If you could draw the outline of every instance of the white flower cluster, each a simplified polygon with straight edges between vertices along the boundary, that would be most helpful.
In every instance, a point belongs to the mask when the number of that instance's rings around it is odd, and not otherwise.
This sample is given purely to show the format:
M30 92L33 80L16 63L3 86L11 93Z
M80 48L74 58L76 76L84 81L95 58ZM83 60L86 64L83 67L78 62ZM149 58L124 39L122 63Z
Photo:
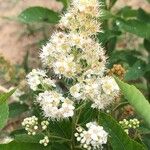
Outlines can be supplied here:
M43 121L41 122L42 130L46 130L49 124L49 122L47 121Z
M84 149L90 150L101 149L103 144L106 144L107 143L108 133L104 130L102 126L100 126L95 122L91 122L86 124L87 130L86 130L81 127L77 127L77 132L75 134L76 139L79 143L80 142L81 147L86 148Z
M55 82L47 77L46 72L42 70L34 70L27 75L27 80L32 90L36 91L39 87L39 86L47 83L53 87L57 87L55 89L50 89L44 88L44 92L39 94L37 97L37 101L43 110L44 116L53 119L67 118L73 116L74 112L74 105L71 99L82 100L91 100L93 103L92 107L94 108L103 109L113 102L113 101L117 95L118 97L119 89L115 81L112 77L104 76L106 69L106 59L105 53L103 49L96 38L97 33L100 32L100 27L99 18L100 12L99 7L100 5L98 0L73 0L66 14L62 16L58 26L63 30L59 31L56 31L51 37L49 41L42 49L40 55L42 62L51 72L53 74L57 75L59 78L64 77L68 79L73 79L78 82L71 87L67 87L70 92L72 96L68 98L63 96L57 88L58 86L56 86Z
M35 135L38 129L38 118L36 116L32 116L32 117L25 118L22 123L22 126L26 128L25 129L28 133L30 135Z
M47 146L49 142L49 140L48 136L46 136L41 140L40 139L39 143L45 145L43 146Z
M104 76L106 77L98 78L88 78L86 79L81 82L81 81L70 88L70 94L75 98L78 100L84 100L89 99L93 102L92 107L94 108L103 109L107 106L113 102L114 98L118 95L119 91L119 88L117 84L113 78L108 76Z
M28 133L30 135L35 135L39 132L41 132L47 129L49 124L49 122L47 120L41 121L40 125L39 123L38 119L39 120L36 116L32 116L32 117L25 118L22 123L22 125ZM49 142L49 140L48 136L45 135L44 138L39 141L39 143L45 146L47 146Z
M105 68L106 59L104 55L104 52L99 43L89 37L85 37L77 33L69 33L57 32L52 35L50 42L45 46L44 46L40 55L42 62L54 70L54 73L60 76L62 75L68 78L72 78L77 77L82 74L83 75L93 74L98 75L103 75Z
M91 74L97 75L101 75L102 76L105 70L106 59L105 54L103 49L96 39L95 37L91 37L92 35L96 35L100 30L100 24L98 20L99 14L99 4L98 0L74 0L71 4L71 6L68 11L62 18L60 21L59 26L69 30L68 32L55 32L46 46L44 46L41 52L40 56L43 63L53 69L55 74L62 75L68 78L77 78L82 75L85 76Z
M40 105L41 106L43 111L44 111L44 116L52 119L56 119L67 118L73 116L75 107L74 109L73 103L70 99L63 97L63 95L62 94L57 92L58 91L45 91L44 93L40 93L38 97L37 96L37 101Z
M70 8L69 7L68 13L65 14L62 18L60 22L60 27L62 28L66 28L73 32L78 32L85 36L87 36L96 35L100 30L100 23L98 22L98 18L100 14L99 9L99 1L97 0L73 0L73 1Z
M119 121L119 123L125 131L128 135L129 133L129 129L133 128L134 129L138 128L140 124L139 120L135 118L133 119L129 119L131 120L124 119L121 121Z
M27 81L30 87L33 91L36 91L39 85L41 84L41 85L45 84L49 86L55 87L56 86L54 81L47 77L46 72L46 71L38 69L33 69L32 72L30 72L27 76Z

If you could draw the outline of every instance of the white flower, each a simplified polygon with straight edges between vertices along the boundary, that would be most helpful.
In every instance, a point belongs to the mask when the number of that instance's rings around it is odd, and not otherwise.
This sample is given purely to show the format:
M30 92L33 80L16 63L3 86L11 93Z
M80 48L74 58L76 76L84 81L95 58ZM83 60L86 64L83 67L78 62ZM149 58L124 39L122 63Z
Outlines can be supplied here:
M82 92L80 91L82 87L82 84L76 83L78 84L76 84L70 88L70 94L75 98L78 100L82 99Z
M102 126L100 126L95 122L91 122L86 124L87 130L83 129L81 130L83 131L75 133L75 138L76 136L77 141L79 141L81 146L86 149L95 149L102 148L102 145L107 143L108 133L104 130Z
M59 77L63 77L70 78L78 82L70 88L69 91L72 97L77 101L82 100L89 100L93 102L91 107L101 109L105 108L114 102L115 98L119 95L119 88L115 81L112 77L104 76L106 69L107 58L103 49L96 37L97 33L100 32L100 24L99 19L100 11L99 7L100 5L98 0L73 0L66 14L62 16L62 18L59 23L58 27L60 27L62 31L57 31L53 33L50 39L46 45L42 48L40 56L43 63L52 72ZM42 85L42 90L44 89L45 92L38 94L37 101L43 110L44 116L53 119L67 118L73 116L74 112L74 107L72 101L65 97L60 93L59 86L56 86L55 82L46 76L46 73L39 74L37 70L33 70L27 77L28 83L33 91L37 90L38 85ZM53 89L56 91L48 91ZM97 138L94 134L93 138ZM88 145L84 145L85 148Z
M114 102L114 97L108 96L110 95L102 94L100 95L102 96L98 95L98 96L94 101L93 99L93 104L90 106L93 108L97 108L101 110L105 109L106 108L111 104Z
M43 130L46 130L49 124L49 122L47 121L42 121L41 124Z
M55 91L45 91L44 93L40 93L38 97L37 96L37 101L40 105L43 111L45 117L53 119L58 119L72 117L74 113L74 109L75 109L73 105L73 103L70 99L63 97L63 95Z
M25 129L28 133L30 135L35 135L38 129L38 118L36 116L32 116L32 117L25 118L22 123L22 126L26 128Z
M47 85L51 87L56 87L56 85L55 81L50 79L51 78L44 78L42 81L42 83Z
M50 54L51 47L52 47L51 43L47 43L44 47L43 45L40 55L40 57L44 65L47 65L49 62L48 58Z
M44 136L44 138L43 139L39 141L39 143L45 145L43 146L47 146L49 142L49 140L48 136Z
M45 85L49 87L56 87L56 85L55 80L51 80L51 78L48 78L46 74L46 71L38 69L37 70L33 69L32 72L30 72L27 76L27 81L30 86L30 88L34 91L36 91L39 85L41 84L42 86L46 86Z
M70 29L71 32L76 32L80 33L85 36L89 36L97 34L100 30L100 25L99 21L97 21L100 14L99 7L99 1L97 0L73 0L71 4L71 6L69 10L68 8L68 12L64 15L60 21L60 25L59 26L63 29L64 27Z
M53 64L53 68L55 73L61 75L63 75L69 78L75 75L76 70L77 72L77 67L74 61L73 62L74 57L69 57L71 56L67 57L62 58L64 59L58 60Z
M92 107L94 108L103 109L110 105L110 104L114 102L115 98L119 95L119 89L117 84L113 78L107 76L102 78L100 77L92 77L90 76L89 78L83 79L79 82L70 88L70 94L77 100L91 100L93 102ZM111 88L107 89L108 84ZM106 85L104 84L107 83ZM103 89L106 88L105 90ZM108 92L105 92L106 91Z
M114 78L107 76L105 77L103 77L101 83L102 81L102 88L105 93L110 95L112 93L118 92L119 90L119 88L115 80L114 79Z
M72 111L76 108L73 106L73 102L68 99L65 99L63 103L62 102L62 106L59 111L61 111L59 113L63 115L64 118L66 118L74 115L74 111Z
M46 72L44 70L36 69L38 70L34 69L33 68L32 72L29 73L26 78L27 78L27 81L30 87L33 91L36 91L38 86L41 82L41 80L45 77L47 77Z
M93 17L99 17L99 1L97 0L73 0L73 7L78 9L80 11L87 14L91 15Z

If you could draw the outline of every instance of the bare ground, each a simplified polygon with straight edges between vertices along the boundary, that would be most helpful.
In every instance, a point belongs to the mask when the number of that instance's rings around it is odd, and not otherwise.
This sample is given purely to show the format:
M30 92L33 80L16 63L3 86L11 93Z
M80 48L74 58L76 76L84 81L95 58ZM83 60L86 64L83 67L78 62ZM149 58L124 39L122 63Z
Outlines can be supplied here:
M33 44L39 42L40 39L43 39L43 33L39 32L33 35L32 34L28 34L29 31L28 31L26 26L22 24L15 21L11 21L3 18L2 17L6 16L11 17L16 16L23 10L31 6L40 6L47 7L56 11L57 11L61 10L62 6L62 4L57 2L54 0L9 0L0 0L0 54L2 55L8 60L12 63L21 63L26 52L29 51L31 55L37 55L38 53L37 47ZM28 46L31 45L33 46Z
M26 31L26 26L15 21L11 21L6 19L1 18L7 16L17 16L21 11L30 6L42 6L50 8L57 11L61 10L62 6L62 4L57 2L54 0L0 0L0 54L4 56L7 59L13 64L22 62L23 58L27 51L29 51L34 64L34 60L33 58L38 55L38 47L33 44L36 43L41 39L43 38L43 33L39 32L34 35L26 34L27 30ZM115 6L115 9L117 9L124 6L132 6L136 9L140 7L150 12L150 4L144 0L118 0ZM49 29L49 35L51 31Z

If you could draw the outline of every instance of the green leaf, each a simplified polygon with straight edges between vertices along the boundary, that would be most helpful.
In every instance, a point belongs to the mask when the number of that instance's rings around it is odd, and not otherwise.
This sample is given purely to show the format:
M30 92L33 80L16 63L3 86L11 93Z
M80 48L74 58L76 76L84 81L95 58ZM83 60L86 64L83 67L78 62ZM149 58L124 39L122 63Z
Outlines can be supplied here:
M1 104L7 100L15 91L17 89L12 89L14 90L9 91L11 92L5 93L0 94L0 104Z
M89 102L90 103L86 103L86 106L85 104L83 108L79 110L79 114L76 116L81 115L79 117L78 124L83 124L84 125L89 122L93 121L97 116L97 110L92 108L91 107L91 103Z
M141 37L146 38L150 38L150 24L142 22L138 20L132 19L128 20L118 19L116 20L116 24L120 29L121 30L125 32L129 32L133 34L135 34Z
M32 7L25 9L18 17L21 22L26 23L41 22L51 23L54 24L58 23L59 19L60 19L60 15L58 13L51 10L47 8L39 7Z
M118 36L121 35L121 32L113 30L105 30L104 32L100 32L97 37L100 43L104 46L104 45L108 43L106 42L109 42L109 40Z
M10 134L11 137L15 137L17 135L22 135L26 133L27 133L24 128L19 128L19 129L12 131Z
M122 128L121 127L111 116L106 114L102 112L100 112L99 119L99 124L103 126L105 130L109 133L111 145L112 145L113 150L145 150L143 146L129 138Z
M6 125L9 114L9 108L7 103L6 102L2 102L4 103L0 104L0 130Z
M100 19L101 21L111 19L116 17L112 14L111 13L111 12L104 9L102 9L101 12Z
M144 75L145 71L145 63L142 61L138 60L127 72L125 75L125 80L135 80L139 78Z
M42 133L38 133L40 134L36 134L36 136L25 134L17 134L13 135L16 142L23 143L39 143L40 140L44 138L44 134ZM68 139L62 138L54 135L50 135L50 133L48 136L51 143L65 143L69 141Z
M13 141L14 142L12 142L8 144L1 144L0 147L1 150L52 150L48 147L45 147L39 144L31 143L22 143L24 142L21 143Z
M64 150L70 150L71 148L66 144L53 143L55 144L51 145L51 149L49 150L61 150L59 149Z
M41 134L36 134L36 136L34 136L26 134L17 134L19 135L15 135L14 138L16 142L21 143L39 143L39 141L45 136Z
M130 65L128 66L133 66L135 63L136 62L138 61L138 57L140 54L140 53L134 50L123 50L119 51L115 50L111 55L110 60L111 64L120 63L126 63Z
M69 147L67 145L63 144L55 143L51 144L51 143L46 147L43 146L43 145L35 143L29 143L19 142L13 141L13 142L6 144L0 144L0 150L61 150L59 149L64 150L69 150Z
M150 53L150 39L148 40L149 39L144 39L144 46L146 50Z
M142 8L138 9L138 14L137 15L138 19L144 22L149 23L150 23L150 14L146 12L142 9L140 9Z
M124 7L118 12L118 16L119 15L124 18L126 19L133 18L137 18L138 12L137 10L133 10L131 7L127 6L125 7Z
M70 139L71 135L71 133L72 129L70 120L62 120L58 121L49 121L49 125L48 128L50 132L51 134L52 132L52 136L53 135L64 138L69 139Z
M107 42L105 47L107 51L107 54L111 54L112 53L116 46L117 41L117 37L112 37L114 38L109 39L109 41Z
M148 150L150 149L150 134L145 134L147 135L143 135L142 138L142 139L144 143L148 148Z
M117 78L116 77L116 82L117 82L123 94L128 101L134 108L138 114L142 117L147 124L150 129L150 105L149 103L143 95L135 86L127 84L128 83L125 83Z
M26 104L22 104L15 102L13 104L12 102L9 106L9 118L12 118L17 117L23 113L28 110L28 106Z
M17 135L15 136L15 140L10 143L6 144L0 144L0 150L36 150L34 149L39 150L59 150L61 147L61 150L67 150L71 147L68 147L68 145L64 143L63 144L61 143L56 143L55 141L51 141L51 140L50 138L50 142L47 147L42 146L44 145L39 144L39 141L44 138L44 135L40 134L42 135L31 136L23 134L21 135Z

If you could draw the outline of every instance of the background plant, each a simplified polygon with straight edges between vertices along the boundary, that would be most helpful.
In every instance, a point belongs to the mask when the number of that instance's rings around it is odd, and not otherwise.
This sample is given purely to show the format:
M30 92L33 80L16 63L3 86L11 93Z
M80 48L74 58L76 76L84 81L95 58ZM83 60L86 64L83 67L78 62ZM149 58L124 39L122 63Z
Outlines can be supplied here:
M102 25L103 32L98 35L99 40L105 48L108 56L109 56L109 62L108 66L111 70L114 64L121 64L125 68L126 72L124 75L124 79L129 82L135 85L143 92L147 99L149 99L149 59L149 40L150 36L149 29L149 14L145 12L145 11L141 9L137 10L133 10L132 8L126 7L120 10L116 13L112 12L113 4L116 2L114 1L106 4L104 0L103 5L102 15L100 18ZM56 23L59 19L58 16L54 18L50 16L50 22L47 15L43 15L47 10L43 10L43 8L30 8L21 13L18 18L22 21L27 23L36 22L41 22ZM113 108L110 108L110 111L113 110L112 113L113 117L118 120L119 120L125 117L121 115L125 112L124 107L129 102L125 99L130 99L131 93L130 95L126 89L125 92L128 96L124 98L123 96L121 102L117 106L113 106ZM123 39L126 34L131 39L135 38L142 39L142 43L134 45L130 45L134 47L128 47L129 43L124 49L120 49L117 44L120 43L120 38ZM139 129L140 135L135 135L134 139L138 141L144 142L148 145L149 130L144 121ZM106 125L108 129L113 127L120 128L112 120L112 124ZM41 13L42 15L39 20L38 18L40 16L35 13L34 19L32 21L33 13L35 10ZM27 147L36 147L36 144L29 144L27 140L27 143L22 143L28 145ZM88 115L96 113L91 111L85 115L85 121ZM13 143L9 146L15 145L17 147L21 143ZM121 131L119 136L123 137L124 133ZM130 115L125 115L126 118L131 117ZM112 135L118 135L118 133L112 133ZM63 1L65 5L68 4L66 1ZM148 115L148 109L146 109L147 117ZM104 114L104 121L107 118ZM86 111L90 108L86 106ZM140 101L142 99L137 96ZM135 100L132 105L134 106ZM60 15L57 12L56 15ZM116 75L119 72L115 72ZM138 93L135 90L134 93ZM131 145L135 142L131 142ZM115 143L114 145L120 145ZM117 149L116 146L114 149ZM118 149L121 149L120 146ZM32 9L32 11L28 10ZM114 73L114 71L110 70ZM52 22L51 19L54 21ZM23 141L18 142L24 142ZM28 16L29 13L29 18ZM147 105L148 107L148 102ZM144 118L145 120L145 115ZM32 142L35 143L37 142ZM130 149L132 148L127 148ZM112 143L113 146L113 142Z

